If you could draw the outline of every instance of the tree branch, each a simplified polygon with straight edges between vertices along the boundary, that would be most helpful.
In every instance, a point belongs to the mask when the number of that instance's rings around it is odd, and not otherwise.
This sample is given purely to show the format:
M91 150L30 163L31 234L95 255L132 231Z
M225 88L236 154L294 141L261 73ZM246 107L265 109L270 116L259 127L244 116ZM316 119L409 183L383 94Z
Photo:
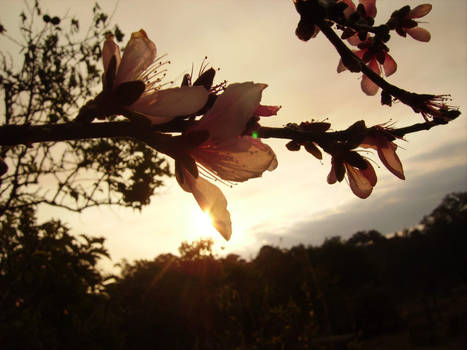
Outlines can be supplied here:
M59 124L28 126L30 125L10 125L0 126L0 146L13 146L23 144L28 145L39 142L54 142L100 138L127 138L141 141L167 154L171 151L166 149L157 141L163 141L172 136L159 132L182 133L192 123L185 121L154 126L150 128L142 126L136 123L125 121L118 122L103 122L84 124L73 122ZM348 130L329 132L311 131L285 127L269 127L261 126L257 132L259 138L270 138L287 139L299 141L313 141L317 142L324 139L342 141L348 140L351 135ZM398 137L402 137L407 134L427 130L438 125L443 125L447 123L437 119L405 127L392 129L391 134Z

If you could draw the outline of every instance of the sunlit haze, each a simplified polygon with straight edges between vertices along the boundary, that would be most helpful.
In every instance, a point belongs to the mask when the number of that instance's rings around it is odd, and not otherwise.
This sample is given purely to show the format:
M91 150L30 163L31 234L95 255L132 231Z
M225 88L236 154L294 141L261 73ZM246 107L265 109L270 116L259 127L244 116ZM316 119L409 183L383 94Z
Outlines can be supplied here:
M237 253L246 258L253 257L264 243L286 247L296 244L320 244L327 236L340 235L345 238L360 230L376 229L383 233L391 233L417 224L422 217L437 205L448 192L467 190L467 120L465 115L467 104L467 2L463 0L432 0L433 9L420 25L431 31L432 39L428 44L394 35L389 44L391 54L398 64L397 72L387 80L409 91L437 94L451 94L451 104L460 108L462 115L449 125L407 136L405 141L398 141L398 154L404 166L406 181L398 180L383 167L377 167L378 182L371 196L364 200L354 197L346 181L330 186L325 181L330 168L330 158L325 156L321 162L304 151L288 152L282 140L263 140L276 151L280 166L274 171L265 173L263 177L232 186L217 184L226 196L233 225L232 239L227 243L209 224L209 219L200 210L192 195L181 190L174 177L166 179L165 184L151 199L151 203L140 212L122 208L87 209L81 215L48 207L41 207L40 219L59 218L70 225L72 232L104 237L113 260L108 266L122 259L151 259L164 252L176 253L181 242L197 240L203 237L214 238L216 254ZM219 68L215 81L241 82L250 81L269 84L263 93L262 105L282 105L278 115L261 121L265 126L282 126L290 122L328 119L337 131L363 118L368 126L388 122L400 127L423 121L422 117L400 103L390 107L380 105L380 96L368 97L360 90L360 75L348 72L336 73L339 56L322 34L307 42L298 40L294 32L299 19L291 0L187 0L169 1L147 0L129 1L101 0L100 5L109 13L114 12L112 22L119 25L128 41L131 33L143 28L156 44L159 54L167 54L171 62L167 79L179 85L184 74L198 68L206 55L212 67ZM54 15L75 14L82 22L82 28L86 27L94 1L80 0L41 0L43 8ZM0 0L0 21L13 37L17 31L22 1ZM393 11L408 3L414 7L424 1L377 0L376 24L385 21ZM0 36L0 47L16 54L16 47ZM380 164L376 153L367 153L368 157Z

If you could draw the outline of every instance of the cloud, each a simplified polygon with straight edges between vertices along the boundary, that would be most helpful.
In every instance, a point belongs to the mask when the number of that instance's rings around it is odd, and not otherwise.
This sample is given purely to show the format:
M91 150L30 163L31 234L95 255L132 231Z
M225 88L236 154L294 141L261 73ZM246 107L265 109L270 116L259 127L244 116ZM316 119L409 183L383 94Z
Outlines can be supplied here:
M339 235L346 239L359 230L375 229L383 233L390 233L416 225L423 217L436 207L447 193L467 190L467 168L464 164L439 171L435 171L413 179L399 186L393 186L394 190L376 193L366 200L353 201L339 207L332 213L317 213L318 219L311 218L291 225L278 232L256 231L257 242L267 242L275 245L280 240L284 246L291 246L299 243L317 245L322 243L326 237Z

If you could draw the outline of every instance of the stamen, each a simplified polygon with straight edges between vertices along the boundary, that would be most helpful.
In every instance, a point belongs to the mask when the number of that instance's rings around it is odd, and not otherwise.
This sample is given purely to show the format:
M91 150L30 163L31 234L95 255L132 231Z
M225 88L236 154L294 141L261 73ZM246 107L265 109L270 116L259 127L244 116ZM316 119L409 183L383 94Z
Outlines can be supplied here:
M211 170L199 163L197 163L198 167L198 172L205 178L216 182L220 182L222 184L231 188L235 185L236 185L236 183L226 180L221 179L220 177Z
M207 67L209 63L207 60L207 58L209 57L205 56L200 66L199 72L198 73L198 77L199 77L203 74Z

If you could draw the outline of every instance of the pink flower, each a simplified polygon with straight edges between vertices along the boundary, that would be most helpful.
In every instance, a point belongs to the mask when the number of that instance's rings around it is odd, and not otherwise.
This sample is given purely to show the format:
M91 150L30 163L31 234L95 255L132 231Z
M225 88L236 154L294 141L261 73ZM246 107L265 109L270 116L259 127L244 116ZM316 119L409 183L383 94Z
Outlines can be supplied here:
M359 0L359 6L357 7L352 0L338 0L347 4L348 6L344 11L344 16L349 19L354 13L358 13L359 17L359 22L363 22L371 26L374 24L374 19L376 15L377 11L376 6L376 0ZM347 39L351 45L355 46L359 45L362 41L366 39L367 32L356 33L352 35L352 30L349 29L349 33ZM345 32L347 34L346 30Z
M101 100L101 107L109 114L117 114L121 109L142 115L149 119L152 123L157 124L165 123L178 116L188 115L199 111L206 103L208 96L207 90L203 86L173 88L162 90L161 79L166 75L159 69L165 64L155 57L157 52L155 44L147 36L144 29L132 34L122 57L118 46L113 40L112 35L107 36L103 48L102 54L104 69L103 81L104 89Z
M209 178L235 182L242 182L255 177L260 177L265 170L273 171L277 166L277 159L272 149L258 139L244 134L245 129L250 120L259 114L272 115L276 113L279 107L260 105L262 91L267 85L247 82L228 86L205 116L185 132L180 143L181 151L189 160L176 159L176 169L177 179L181 187L186 191L192 193L202 210L209 213L213 219L213 225L227 241L231 235L231 228L230 215L227 209L227 202L219 188L197 174L196 166L189 159L193 159L199 165L200 173Z
M353 193L360 198L365 199L370 195L377 181L376 174L371 164L357 153L353 151L342 151L334 153L331 160L331 170L327 177L327 181L329 184L333 184L337 181L342 181L346 173L347 175L349 185Z
M400 179L405 180L402 164L396 153L397 145L392 141L396 138L390 134L390 129L380 125L376 125L368 129L368 133L360 145L362 148L371 148L377 150L379 158L388 170Z
M432 4L423 4L418 6L413 9L411 9L409 5L405 6L399 10L395 11L391 16L390 20L388 21L388 25L391 29L395 29L398 34L404 37L408 34L416 40L424 42L428 42L431 38L430 32L425 29L418 26L418 22L413 19L420 18L426 16L430 12L432 8Z
M359 50L353 51L355 55L361 59L365 64L377 74L380 75L384 71L385 76L391 76L397 69L397 65L393 58L387 53L389 50L381 41L377 41L372 38L369 38L357 46L361 49ZM361 85L362 90L368 95L373 96L378 92L379 87L370 79L364 74L362 78ZM347 69L341 59L338 64L337 71L339 73Z

